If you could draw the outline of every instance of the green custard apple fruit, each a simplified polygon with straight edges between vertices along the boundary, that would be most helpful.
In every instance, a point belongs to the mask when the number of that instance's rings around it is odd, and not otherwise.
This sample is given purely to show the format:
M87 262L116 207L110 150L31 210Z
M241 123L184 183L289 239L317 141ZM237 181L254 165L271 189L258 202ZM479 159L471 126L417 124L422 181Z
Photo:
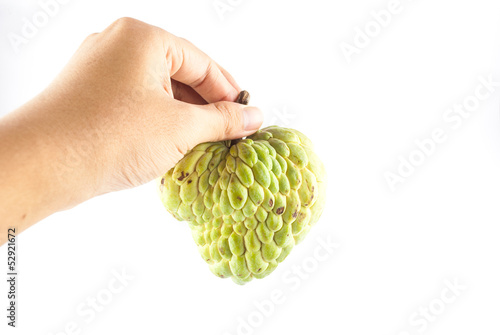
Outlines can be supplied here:
M178 220L187 221L192 231L192 235L201 255L213 273L222 278L231 277L237 284L243 284L255 278L262 278L270 274L288 255L296 244L306 236L312 226L319 218L324 208L325 201L326 173L322 163L314 152L312 142L297 130L273 126L260 130L245 139L200 144L194 148L169 171L159 179L160 197L166 209Z

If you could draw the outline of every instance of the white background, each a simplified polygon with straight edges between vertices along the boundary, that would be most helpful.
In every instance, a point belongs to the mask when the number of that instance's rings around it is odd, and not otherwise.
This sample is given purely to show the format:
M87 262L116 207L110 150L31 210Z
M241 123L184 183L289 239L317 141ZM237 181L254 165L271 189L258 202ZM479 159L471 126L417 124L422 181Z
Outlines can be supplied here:
M500 143L499 88L455 129L443 119L447 109L473 96L481 75L499 80L500 45L500 2L493 0L456 1L400 0L400 12L348 62L340 47L342 42L353 44L357 28L363 29L374 20L370 13L387 8L389 1L263 1L230 1L232 8L219 17L212 0L184 1L124 1L70 0L16 53L8 39L9 33L21 34L24 18L30 20L41 8L37 1L1 1L0 11L0 114L6 114L41 91L56 75L88 34L101 31L118 17L129 16L154 24L193 42L231 72L240 85L252 93L252 103L265 111L266 123L298 128L312 139L329 172L328 208L308 237L270 277L241 286L214 276L200 257L186 223L177 222L162 207L153 184L96 198L68 211L52 215L19 236L19 310L17 334L63 334L65 327L77 324L79 334L239 334L322 334L499 334L500 305L500 210ZM397 172L399 155L408 158L417 147L414 141L429 138L434 128L442 128L448 138L392 192L383 174L388 171ZM115 271L124 270L134 278L90 321L76 311L83 302L104 292ZM340 243L337 249L320 262L313 257L320 240ZM6 333L6 281L0 280L0 333ZM277 289L285 299L264 316L254 305L265 303ZM448 280L464 286L451 303L444 303L440 298ZM6 246L0 247L0 268L6 273ZM305 277L290 273L294 265L310 271ZM433 314L426 319L418 313L430 306Z

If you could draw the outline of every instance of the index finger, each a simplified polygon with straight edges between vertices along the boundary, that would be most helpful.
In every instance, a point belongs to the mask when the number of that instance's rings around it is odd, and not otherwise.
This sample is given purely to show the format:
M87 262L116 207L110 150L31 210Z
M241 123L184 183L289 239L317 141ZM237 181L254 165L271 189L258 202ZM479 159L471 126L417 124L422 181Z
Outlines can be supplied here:
M222 70L215 61L187 40L178 37L167 32L169 39L166 43L166 56L170 71L170 77L191 87L202 97L209 103L220 101L235 101L239 92L238 88L231 76L227 72Z

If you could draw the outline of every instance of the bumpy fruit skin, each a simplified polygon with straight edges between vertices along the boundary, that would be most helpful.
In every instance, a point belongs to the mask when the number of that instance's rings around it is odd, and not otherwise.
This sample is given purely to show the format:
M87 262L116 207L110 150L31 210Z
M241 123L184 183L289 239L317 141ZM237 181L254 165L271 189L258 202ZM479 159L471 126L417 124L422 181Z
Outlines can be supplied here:
M188 221L200 253L214 274L222 278L231 277L237 284L244 284L255 278L262 278L270 274L288 255L294 246L303 239L320 216L325 205L326 172L323 165L314 152L311 141L303 134L293 129L272 126L260 130L251 136L232 145L229 141L200 144L193 149L172 169L159 179L160 196L165 207L177 220Z

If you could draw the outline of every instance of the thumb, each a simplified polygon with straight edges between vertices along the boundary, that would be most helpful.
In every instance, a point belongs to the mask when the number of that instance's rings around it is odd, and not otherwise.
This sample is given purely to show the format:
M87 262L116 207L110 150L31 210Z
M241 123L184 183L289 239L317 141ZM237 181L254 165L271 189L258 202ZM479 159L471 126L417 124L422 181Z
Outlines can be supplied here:
M195 117L197 118L199 127L199 136L198 140L201 142L209 142L236 139L251 135L259 129L263 122L263 114L261 110L255 107L248 106L237 103L223 101L205 105L197 105L198 109L195 113Z

